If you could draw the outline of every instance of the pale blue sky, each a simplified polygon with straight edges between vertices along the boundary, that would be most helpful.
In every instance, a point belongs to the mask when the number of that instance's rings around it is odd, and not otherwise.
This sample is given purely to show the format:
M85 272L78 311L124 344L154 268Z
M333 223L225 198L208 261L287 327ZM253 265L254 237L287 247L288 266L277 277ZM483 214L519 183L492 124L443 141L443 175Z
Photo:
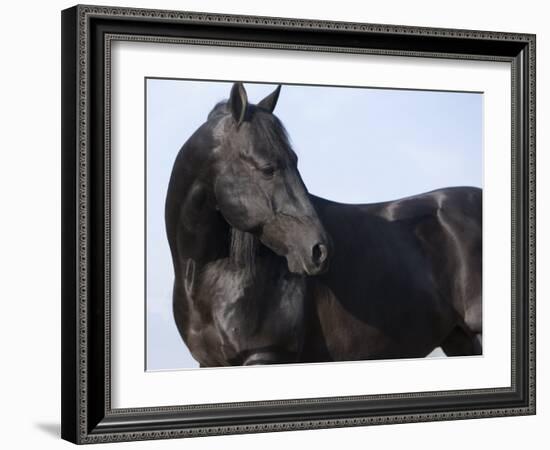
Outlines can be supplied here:
M345 203L366 203L390 200L447 186L467 185L482 187L482 94L401 90L283 85L275 113L286 127L294 149L299 157L299 170L309 191L316 195ZM168 182L175 157L185 141L206 119L213 106L229 94L232 83L150 79L146 81L147 95L147 370L153 370L197 367L178 334L172 315L171 298L173 271L164 225L164 204ZM274 89L275 85L245 83L250 103L257 103Z

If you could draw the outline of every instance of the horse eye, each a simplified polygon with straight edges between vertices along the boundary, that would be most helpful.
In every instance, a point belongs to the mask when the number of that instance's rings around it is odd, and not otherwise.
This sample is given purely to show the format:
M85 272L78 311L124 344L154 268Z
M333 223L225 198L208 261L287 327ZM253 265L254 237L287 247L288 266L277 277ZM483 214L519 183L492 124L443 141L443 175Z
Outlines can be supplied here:
M267 178L272 178L275 173L275 167L271 166L267 166L260 169L263 176L264 176Z

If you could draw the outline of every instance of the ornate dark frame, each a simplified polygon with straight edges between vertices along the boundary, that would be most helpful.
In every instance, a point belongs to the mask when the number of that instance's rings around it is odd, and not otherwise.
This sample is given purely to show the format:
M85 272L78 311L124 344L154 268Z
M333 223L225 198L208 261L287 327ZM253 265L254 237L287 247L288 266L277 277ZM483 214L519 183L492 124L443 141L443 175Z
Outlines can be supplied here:
M62 12L62 438L77 443L88 443L319 428L535 414L535 35L323 21L90 6L76 6ZM110 399L110 46L113 40L125 40L286 49L463 59L506 61L512 65L512 338L512 385L505 388L308 399L112 410Z

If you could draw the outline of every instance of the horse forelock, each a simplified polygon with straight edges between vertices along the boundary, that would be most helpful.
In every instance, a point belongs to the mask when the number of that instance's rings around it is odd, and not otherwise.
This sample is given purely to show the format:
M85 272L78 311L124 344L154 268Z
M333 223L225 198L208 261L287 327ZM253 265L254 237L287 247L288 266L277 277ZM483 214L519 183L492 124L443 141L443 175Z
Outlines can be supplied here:
M259 141L264 140L266 145L261 145L270 151L274 151L278 155L286 155L290 153L292 149L288 134L282 122L274 115L257 109L257 110L250 120L252 132Z
M276 156L288 155L294 152L293 151L287 131L281 121L274 115L259 108L254 105L249 105L245 120L250 130L251 134L261 149L272 153ZM218 141L222 141L227 138L231 138L230 132L234 129L228 125L228 120L232 117L226 100L217 103L208 115L208 121L211 122L213 133Z

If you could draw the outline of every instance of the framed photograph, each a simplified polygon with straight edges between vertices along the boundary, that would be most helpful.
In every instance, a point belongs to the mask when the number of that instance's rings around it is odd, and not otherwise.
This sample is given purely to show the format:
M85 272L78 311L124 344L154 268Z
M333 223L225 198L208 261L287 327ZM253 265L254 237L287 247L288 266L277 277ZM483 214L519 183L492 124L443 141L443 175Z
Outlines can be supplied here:
M76 444L535 414L535 35L91 6L77 6L62 11L62 437Z

